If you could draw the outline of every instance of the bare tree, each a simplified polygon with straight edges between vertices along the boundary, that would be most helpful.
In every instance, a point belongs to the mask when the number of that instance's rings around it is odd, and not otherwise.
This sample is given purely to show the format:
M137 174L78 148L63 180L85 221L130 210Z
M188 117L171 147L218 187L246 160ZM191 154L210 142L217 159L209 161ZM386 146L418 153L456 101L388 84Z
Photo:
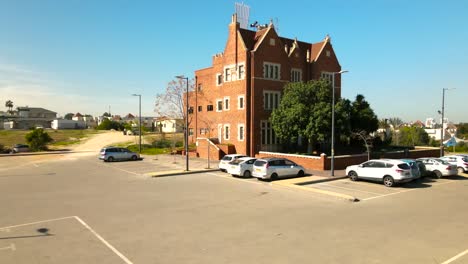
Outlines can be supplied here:
M370 160L370 149L372 146L372 139L373 139L370 135L369 136L365 130L364 130L357 132L353 132L352 135L353 136L357 138L358 138L362 139L366 147L368 155L368 160Z
M165 117L184 119L185 122L186 112L184 108L185 96L186 91L187 87L186 80L182 79L175 79L168 83L165 93L159 94L156 95L155 104L155 112L160 116L167 116ZM188 91L189 89L189 98L191 94L190 92L194 90L194 79L189 80ZM189 124L191 120L189 115ZM190 97L189 100L190 103Z

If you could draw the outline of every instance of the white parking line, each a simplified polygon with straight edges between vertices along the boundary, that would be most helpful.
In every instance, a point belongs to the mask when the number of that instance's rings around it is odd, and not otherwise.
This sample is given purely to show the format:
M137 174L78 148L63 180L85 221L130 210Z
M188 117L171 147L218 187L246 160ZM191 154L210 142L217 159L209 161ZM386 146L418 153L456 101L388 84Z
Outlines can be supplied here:
M466 250L446 261L440 264L448 264L458 259L468 253L468 249Z
M0 250L8 250L15 251L16 249L15 244L10 243L10 246L6 247L0 248Z
M380 198L397 194L404 193L406 192L419 190L419 188L413 188L415 189L410 189L397 192L388 194L386 194L374 197L365 198L360 201L363 201L370 200L378 198ZM457 182L455 181L450 181L448 182L436 183L432 184L432 186L436 186L448 184Z
M371 192L358 189L354 189L350 188L342 187L334 185L332 185L324 183L319 183L315 185L322 185L329 186L333 188L337 188L346 190L362 192L376 195L382 195L379 193Z
M126 263L128 264L132 264L132 262L128 259L121 253L108 242L95 231L80 218L78 216L74 216L74 218L78 221L94 235L104 244L110 249Z
M0 230L8 230L12 228L22 227L25 226L37 224L62 220L69 219L75 219L96 237L105 245L115 254L121 258L126 264L134 264L114 247L101 236L87 224L80 218L77 216L69 216L67 217L58 218L52 219L39 221L28 223L17 225L2 227L1 226ZM16 249L14 245L13 244L12 250ZM0 248L1 249L9 249L10 247L6 248Z

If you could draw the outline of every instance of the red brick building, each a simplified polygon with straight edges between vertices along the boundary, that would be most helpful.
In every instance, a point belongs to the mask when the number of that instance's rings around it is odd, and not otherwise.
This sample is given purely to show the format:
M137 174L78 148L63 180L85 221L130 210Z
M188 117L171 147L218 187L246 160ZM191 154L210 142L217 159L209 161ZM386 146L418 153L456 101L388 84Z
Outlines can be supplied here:
M307 81L322 78L331 78L331 72L339 72L341 68L328 36L323 41L316 43L308 43L278 36L273 24L258 27L256 31L241 28L235 13L228 28L228 37L224 52L213 56L212 66L195 71L195 90L189 94L189 118L190 122L189 131L190 142L197 142L197 154L201 157L207 157L208 145L210 146L210 158L216 159L231 152L245 154L253 156L260 151L279 151L279 141L276 137L269 120L272 110L278 107L284 85L291 81ZM336 95L341 96L341 80L338 73L335 78ZM211 143L206 139L210 138Z

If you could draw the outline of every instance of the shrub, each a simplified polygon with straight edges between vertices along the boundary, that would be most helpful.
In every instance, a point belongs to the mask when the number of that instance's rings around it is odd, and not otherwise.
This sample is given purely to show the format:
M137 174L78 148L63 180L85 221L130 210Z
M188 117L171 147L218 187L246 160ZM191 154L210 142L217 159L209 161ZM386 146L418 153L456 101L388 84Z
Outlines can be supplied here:
M182 147L183 146L183 142L182 141L178 141L175 143L175 147Z
M26 134L25 138L31 149L35 151L42 150L47 150L46 145L54 140L49 136L50 135L41 128L38 129L35 129L27 134Z
M172 144L173 143L169 140L165 139L161 139L157 141L154 141L152 145L156 148L170 148Z

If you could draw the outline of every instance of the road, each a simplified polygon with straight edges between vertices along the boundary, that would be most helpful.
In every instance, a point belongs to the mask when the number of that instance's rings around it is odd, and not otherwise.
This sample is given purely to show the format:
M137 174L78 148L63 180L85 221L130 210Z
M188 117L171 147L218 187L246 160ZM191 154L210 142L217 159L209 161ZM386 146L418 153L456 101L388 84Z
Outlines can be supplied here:
M141 161L106 163L99 161L95 153L87 156L58 155L40 159L36 157L0 157L0 188L2 207L0 222L0 263L242 263L438 263L451 264L468 263L468 230L467 219L468 181L463 177L444 179L445 184L436 184L422 188L354 203L328 196L250 179L237 179L220 172L205 173L159 178L148 178L144 173L170 165L151 159Z

